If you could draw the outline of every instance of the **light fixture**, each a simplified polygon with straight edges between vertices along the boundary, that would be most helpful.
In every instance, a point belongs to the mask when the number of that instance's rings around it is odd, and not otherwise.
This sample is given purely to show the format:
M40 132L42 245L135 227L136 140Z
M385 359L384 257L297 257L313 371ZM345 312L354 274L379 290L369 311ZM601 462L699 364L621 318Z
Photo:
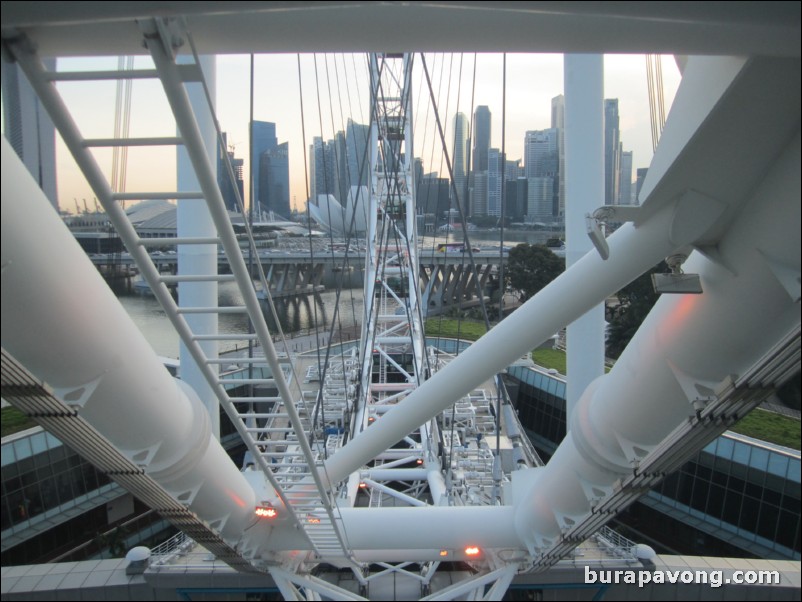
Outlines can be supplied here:
M680 252L666 258L666 262L671 271L670 273L656 273L651 275L652 282L654 291L658 294L700 294L703 292L700 278L698 274L685 274L682 269L682 265L687 258L687 253Z
M586 223L587 233L591 241L602 259L606 261L609 257L609 248L604 233L601 228L602 222L590 214L586 214Z
M640 206L606 205L597 209L591 214L586 214L586 223L587 233L600 256L604 260L608 260L610 253L608 244L606 241L605 233L602 227L609 222L624 222L635 221L640 210Z
M263 503L263 505L257 506L255 508L255 513L257 517L271 519L276 517L278 514L277 510L271 504L267 503Z
M465 554L468 556L478 556L480 552L480 548L476 546L469 546L465 548Z

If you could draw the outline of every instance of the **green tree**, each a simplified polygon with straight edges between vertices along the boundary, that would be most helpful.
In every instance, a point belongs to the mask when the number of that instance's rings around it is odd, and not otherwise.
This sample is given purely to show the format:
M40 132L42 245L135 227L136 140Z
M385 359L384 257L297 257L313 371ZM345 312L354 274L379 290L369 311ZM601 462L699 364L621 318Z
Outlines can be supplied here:
M617 295L620 304L615 310L609 320L609 326L607 336L607 356L615 358L619 357L658 299L659 295L654 291L651 278L652 273L664 273L670 271L665 262L663 261L619 291Z
M508 264L506 270L505 279L513 289L519 291L520 298L523 302L536 294L564 271L564 259L557 256L549 249L543 245L531 245L524 243L514 247L509 251Z

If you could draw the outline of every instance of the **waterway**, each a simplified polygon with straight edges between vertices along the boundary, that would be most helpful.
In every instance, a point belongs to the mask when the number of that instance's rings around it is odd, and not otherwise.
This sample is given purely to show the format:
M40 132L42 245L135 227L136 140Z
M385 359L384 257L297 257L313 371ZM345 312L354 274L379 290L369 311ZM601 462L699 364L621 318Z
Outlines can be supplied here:
M335 322L335 330L350 328L360 323L364 308L362 288L352 288L341 291L340 310L336 311L337 292L333 290L314 295L275 300L276 311L284 333L292 333L317 327L327 332L331 324ZM179 339L166 315L154 297L127 293L117 295L121 303L157 354L168 357L178 358ZM221 333L241 333L249 331L246 315L232 314L219 314L218 328ZM234 283L221 283L219 289L219 301L221 306L242 305L242 299ZM266 303L262 303L270 332L276 332L277 328ZM225 344L221 344L221 351L225 351Z
M275 303L280 324L286 334L316 328L327 331L335 320L335 330L350 328L360 323L364 308L363 291L360 287L343 289L340 295L340 308L337 312L337 291L327 290L319 294L293 298L277 299ZM178 358L179 339L168 319L155 298L130 292L124 292L117 295L121 303L157 354L168 357ZM532 244L543 244L547 239L558 235L552 232L511 230L504 230L504 245L510 247L525 242ZM247 332L248 324L245 316L236 314L220 314L218 323L220 333L238 333ZM488 248L499 245L500 230L477 230L469 233L471 244ZM234 283L220 283L219 288L219 301L221 306L242 305L242 298ZM442 242L462 241L462 236L461 232L445 235L421 237L421 245L424 249L433 247ZM278 330L266 304L264 304L268 326L272 332Z

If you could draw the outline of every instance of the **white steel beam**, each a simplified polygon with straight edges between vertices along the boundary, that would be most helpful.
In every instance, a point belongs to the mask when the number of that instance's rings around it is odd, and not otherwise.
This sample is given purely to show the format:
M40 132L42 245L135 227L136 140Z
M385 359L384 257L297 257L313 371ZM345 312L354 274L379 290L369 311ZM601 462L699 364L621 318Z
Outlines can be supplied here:
M566 270L593 248L586 231L585 216L604 204L605 161L604 154L603 72L604 62L602 55L586 55L567 54L564 58L565 118L565 186ZM605 337L604 306L603 301L567 326L567 369L571 376L567 381L566 400L566 416L570 416L581 394L590 383L604 373Z

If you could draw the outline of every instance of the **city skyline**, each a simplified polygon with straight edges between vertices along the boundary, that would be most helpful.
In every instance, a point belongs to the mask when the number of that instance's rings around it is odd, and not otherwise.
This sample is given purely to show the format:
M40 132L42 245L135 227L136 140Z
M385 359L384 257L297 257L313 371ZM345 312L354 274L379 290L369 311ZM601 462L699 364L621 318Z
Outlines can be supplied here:
M254 57L253 120L274 122L289 145L290 201L292 209L305 209L310 163L307 151L315 136L333 140L337 132L346 130L349 117L356 123L368 123L367 74L364 55L261 55ZM454 115L459 112L471 117L478 106L488 106L491 114L491 147L501 149L502 89L502 54L474 55L425 55L445 137L452 144ZM562 55L507 55L506 158L523 159L524 133L529 130L545 129L551 126L551 99L562 93ZM621 122L620 133L626 149L633 151L633 171L649 164L652 154L644 56L640 55L606 56L604 98L619 98ZM229 149L244 160L245 196L249 198L248 126L250 109L249 56L219 56L217 62L217 114L222 130L228 133ZM415 155L422 158L424 171L448 175L421 64L420 56L416 56L415 80L417 92L413 104L416 125ZM157 115L170 115L156 82L135 81L132 135L164 135L172 126ZM140 150L130 158L128 190L159 190L174 178L174 159L162 149ZM93 196L59 141L57 159L60 209L71 211L75 201ZM104 136L113 123L113 115L99 116L93 102L87 102L83 91L70 89L76 84L59 84L81 126L92 135ZM680 78L672 57L664 56L665 94L669 107ZM86 59L60 62L60 69L86 68ZM472 89L474 61L476 55L476 88ZM301 92L305 122L301 124ZM302 86L298 86L299 61Z

